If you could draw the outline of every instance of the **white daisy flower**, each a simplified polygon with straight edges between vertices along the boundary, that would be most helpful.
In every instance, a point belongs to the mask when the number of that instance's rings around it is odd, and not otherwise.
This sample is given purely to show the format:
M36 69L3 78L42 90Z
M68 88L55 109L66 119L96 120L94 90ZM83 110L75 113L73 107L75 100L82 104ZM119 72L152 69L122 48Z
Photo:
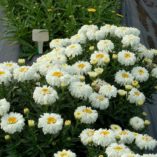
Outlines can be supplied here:
M96 39L96 35L95 34L98 29L99 28L95 25L89 25L88 29L86 33L86 35L88 39L88 40L92 41L90 40L95 40Z
M123 157L121 156L127 153L131 153L131 150L126 146L122 144L113 143L105 149L107 150L105 151L108 157Z
M118 62L122 65L128 66L133 65L134 65L136 61L136 57L134 53L130 52L131 51L122 50L122 51L118 53Z
M50 43L50 47L51 49L61 47L63 47L64 43L64 40L62 39L53 39Z
M108 98L107 98L104 96L94 92L94 93L91 94L89 98L90 104L91 102L92 107L97 108L101 110L107 109L109 105L109 102Z
M85 44L86 42L86 36L82 33L79 34L79 33L75 35L70 38L71 43L75 44L80 43L81 44Z
M22 66L17 68L16 68L13 73L13 75L14 79L18 81L19 82L21 82L33 80L38 80L40 77L38 73L37 73L35 68L28 66Z
M57 47L59 48L55 48L49 53L47 53L51 55L50 56L53 54L55 54L58 55L56 54L60 55L58 54L63 55L65 54L65 49L67 48L63 47ZM39 57L37 60L38 62ZM41 57L42 57L42 56L41 55Z
M68 46L65 50L65 54L67 57L71 57L74 58L76 56L81 55L83 50L82 49L81 45L79 44L72 44Z
M98 115L97 111L92 109L91 107L81 106L77 108L74 113L75 118L80 120L81 123L87 124L91 124L95 123L98 117Z
M79 61L74 64L72 66L75 74L82 74L80 75L85 74L86 74L91 71L91 64L88 62L83 61Z
M134 67L131 72L131 73L137 81L142 82L147 81L149 77L149 74L147 69L143 67Z
M132 35L125 35L122 39L122 43L124 47L130 46L133 47L137 47L140 43L140 38L137 36L130 34Z
M115 135L118 137L119 141L119 143L126 144L131 144L134 140L134 136L132 132L128 130L123 130L119 132Z
M62 70L61 70L58 68L54 68L48 72L46 76L46 80L50 85L59 87L63 85L64 84L65 86L69 84L70 82L70 75Z
M1 129L5 131L6 133L13 134L17 132L21 132L22 131L25 124L24 121L23 115L19 114L21 113L16 113L13 112L6 114L1 118Z
M114 49L114 45L111 40L100 40L97 44L97 46L98 50L102 51L107 52L107 53L112 51Z
M153 68L151 72L151 75L155 78L157 78L157 67L155 68Z
M43 133L46 134L56 134L62 129L63 125L63 120L59 114L51 113L43 113L45 114L41 115L38 121L38 128L42 128Z
M6 85L11 81L12 76L9 70L2 68L0 68L0 84L2 84L2 83Z
M110 62L110 58L108 54L104 52L100 52L96 51L91 55L90 59L90 63L92 64L96 64L100 66L106 65L106 64Z
M116 140L115 139L115 135L113 131L109 129L110 130L104 129L98 129L100 130L96 130L93 136L93 141L96 145L100 146L105 147L109 146L110 144L115 142Z
M10 109L10 103L4 98L5 99L0 99L0 116L2 116L6 114Z
M103 33L104 31L106 35L110 35L109 34L112 36L115 36L115 31L117 28L117 26L108 24L105 25L100 28L101 31L102 29Z
M33 94L33 99L34 99L36 103L43 105L51 105L58 99L58 95L57 93L52 87L48 86L44 86L42 87L36 87Z
M9 62L4 62L0 64L0 68L3 68L9 70L11 72L13 72L14 69L18 67L18 64L11 61Z
M133 152L131 153L127 153L121 156L124 157L142 157L138 154L134 154Z
M76 154L71 151L72 150L67 150L63 149L62 151L58 151L58 152L54 154L54 157L76 157Z
M157 157L157 154L144 154L140 157Z
M67 59L65 55L64 54L60 54L56 53L58 54L52 53L51 52L50 56L52 59L51 60L52 64L57 65L65 64L67 61Z
M149 50L146 48L142 50L141 53L139 53L140 58L145 57L143 58L153 59L155 54L154 55L154 51L150 50Z
M84 25L79 29L78 33L81 34L81 33L85 34L88 33L86 32L90 30L97 31L98 30L98 26L94 25Z
M128 27L117 27L115 31L115 35L120 38L121 38L126 35L129 35L130 34L129 29Z
M131 73L128 72L124 70L119 70L115 75L115 82L121 85L121 86L126 85L130 85L132 82L134 78Z
M143 149L146 150L153 150L157 145L157 141L148 135L147 134L143 135L141 135L139 134L136 138L135 142L138 148L139 147L142 151Z
M102 40L107 36L107 34L104 30L100 29L102 30L97 30L95 33L95 37L97 41Z
M115 98L117 95L117 88L115 86L108 84L104 85L103 84L100 88L99 93L109 98L109 100L112 96L113 97Z
M36 63L39 64L50 63L52 60L52 58L50 54L52 53L48 53L48 54L43 55L37 59ZM34 66L34 63L33 64Z
M141 35L140 34L140 30L136 28L132 27L129 27L129 30L130 34L137 36Z
M84 83L86 82L72 82L69 87L69 90L71 94L73 97L87 100L87 98L91 95L93 91L90 85L86 84Z
M87 145L93 143L93 137L95 130L93 129L87 129L89 128L85 129L81 132L80 137L80 139L83 144L83 145Z
M130 120L129 124L131 125L133 129L137 130L141 130L144 129L145 125L144 124L144 120L142 118L138 117L132 117Z
M117 27L115 31L115 35L120 38L121 38L126 35L132 35L139 36L140 35L140 31L138 29L130 27Z
M136 103L138 105L143 104L145 101L145 95L137 89L136 88L132 88L130 92L129 93L128 99L130 103Z
M48 73L47 72L53 68L53 65L52 64L48 62L49 63L45 62L47 63L42 64L44 63L40 64L38 64L38 69L40 74L44 76Z

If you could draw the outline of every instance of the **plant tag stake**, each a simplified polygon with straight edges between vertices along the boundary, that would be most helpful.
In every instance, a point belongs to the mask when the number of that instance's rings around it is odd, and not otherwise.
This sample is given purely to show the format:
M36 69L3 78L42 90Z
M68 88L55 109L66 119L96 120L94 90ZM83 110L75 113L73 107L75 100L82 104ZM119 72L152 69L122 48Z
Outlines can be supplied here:
M39 54L43 54L43 43L47 41L49 41L49 34L48 30L44 29L33 29L32 34L32 40L38 43L38 52Z

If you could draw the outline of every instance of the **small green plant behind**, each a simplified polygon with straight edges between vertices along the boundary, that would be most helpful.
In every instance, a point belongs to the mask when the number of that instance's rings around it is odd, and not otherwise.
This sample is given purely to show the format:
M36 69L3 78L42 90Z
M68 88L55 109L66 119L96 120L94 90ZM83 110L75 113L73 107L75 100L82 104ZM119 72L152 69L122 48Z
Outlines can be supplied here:
M58 1L52 0L0 0L0 4L4 7L6 14L6 18L4 18L8 28L7 34L8 33L12 35L6 38L10 40L17 41L21 46L21 57L29 57L37 53L36 45L32 41L32 29L48 29L50 33L50 39L57 38L68 37L75 33L81 25L88 24L95 24L100 26L105 23L115 24L119 24L121 17L116 13L120 5L119 0L86 0L88 1L80 0L60 0ZM48 47L48 42L44 49L46 50Z

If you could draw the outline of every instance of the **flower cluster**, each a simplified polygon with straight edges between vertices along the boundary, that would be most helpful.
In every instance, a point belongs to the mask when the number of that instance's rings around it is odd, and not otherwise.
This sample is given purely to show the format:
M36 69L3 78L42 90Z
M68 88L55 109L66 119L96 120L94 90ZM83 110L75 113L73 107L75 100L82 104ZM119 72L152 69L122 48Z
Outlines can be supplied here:
M154 58L157 54L157 50L152 49L148 50L145 46L140 43L139 30L135 28L119 27L112 25L105 25L99 28L95 25L83 25L78 33L70 38L60 39L55 39L50 42L51 51L41 56L31 66L21 65L11 62L5 62L0 64L0 107L1 125L0 134L6 134L5 139L9 136L13 139L13 134L21 132L24 135L20 138L26 138L24 141L31 141L31 137L41 148L45 149L53 147L51 152L56 157L76 157L76 155L87 156L97 156L102 153L110 157L141 156L138 154L133 154L134 149L133 145L142 150L153 150L156 145L156 141L148 135L142 133L150 122L146 119L142 106L155 90L157 80L157 66L154 62ZM140 131L140 134L132 132L134 131ZM108 128L110 124L110 129L103 129L102 127ZM111 125L116 122L119 125ZM31 136L27 138L27 133ZM36 151L40 151L35 146ZM88 151L89 147L93 149ZM124 130L119 126L123 126ZM71 150L68 149L71 145ZM93 150L98 149L98 151Z

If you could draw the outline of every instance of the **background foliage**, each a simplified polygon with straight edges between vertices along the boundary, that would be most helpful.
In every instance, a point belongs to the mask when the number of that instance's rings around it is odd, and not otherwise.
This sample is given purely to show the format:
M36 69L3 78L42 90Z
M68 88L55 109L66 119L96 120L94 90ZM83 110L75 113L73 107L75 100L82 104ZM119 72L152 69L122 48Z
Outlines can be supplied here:
M0 0L0 4L5 8L6 16L4 19L8 28L7 33L12 35L8 38L17 42L21 45L21 57L27 57L33 54L37 53L36 45L32 41L32 29L37 28L44 29L48 29L50 33L50 39L64 37L68 37L75 33L81 25L88 24L95 24L99 26L105 23L115 24L119 24L121 18L119 14L116 13L120 6L119 0L86 0L88 1L80 0L58 0L60 1L52 0ZM95 12L88 12L88 8L92 8L96 9ZM48 47L48 42L45 46L45 51Z

